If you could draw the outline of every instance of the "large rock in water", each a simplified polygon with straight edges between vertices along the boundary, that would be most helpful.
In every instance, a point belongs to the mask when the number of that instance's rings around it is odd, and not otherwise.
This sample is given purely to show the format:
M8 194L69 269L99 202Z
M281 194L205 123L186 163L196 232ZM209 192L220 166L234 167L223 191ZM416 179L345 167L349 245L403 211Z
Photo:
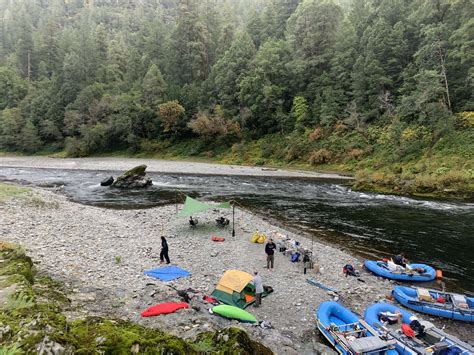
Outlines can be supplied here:
M147 176L145 171L147 167L146 165L140 165L134 168L127 171L120 176L113 182L112 187L123 188L140 188L148 186L152 184L151 178Z
M108 177L102 180L100 184L102 186L108 186L113 185L111 184L115 181L114 180L113 176L109 176L111 177Z

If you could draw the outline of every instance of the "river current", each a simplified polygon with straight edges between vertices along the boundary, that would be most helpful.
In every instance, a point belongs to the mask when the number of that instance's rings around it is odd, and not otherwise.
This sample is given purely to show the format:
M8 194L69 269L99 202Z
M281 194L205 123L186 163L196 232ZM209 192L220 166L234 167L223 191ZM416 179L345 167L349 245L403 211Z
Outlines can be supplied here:
M1 167L0 180L20 181L26 184L45 187L62 186L61 191L74 201L109 208L146 208L183 201L184 194L203 199L217 201L234 200L239 204L265 217L314 237L339 246L348 251L366 258L382 258L403 251L410 260L430 264L443 271L447 289L474 292L474 203L426 200L379 194L354 192L341 181L324 181L309 179L225 176L164 174L150 173L154 183L149 189L125 191L100 186L99 182L108 175L118 176L118 172L71 170L7 168Z

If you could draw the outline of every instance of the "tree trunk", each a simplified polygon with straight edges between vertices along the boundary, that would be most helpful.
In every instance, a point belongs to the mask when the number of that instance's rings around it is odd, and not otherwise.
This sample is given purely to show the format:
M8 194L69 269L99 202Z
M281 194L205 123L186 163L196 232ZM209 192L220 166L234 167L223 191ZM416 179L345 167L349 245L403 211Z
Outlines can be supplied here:
M447 71L446 69L445 62L446 54L445 54L441 45L440 41L438 41L437 44L437 50L441 65L441 71L443 76L445 87L446 103L448 107L449 111L452 111L451 106L449 90L447 75Z

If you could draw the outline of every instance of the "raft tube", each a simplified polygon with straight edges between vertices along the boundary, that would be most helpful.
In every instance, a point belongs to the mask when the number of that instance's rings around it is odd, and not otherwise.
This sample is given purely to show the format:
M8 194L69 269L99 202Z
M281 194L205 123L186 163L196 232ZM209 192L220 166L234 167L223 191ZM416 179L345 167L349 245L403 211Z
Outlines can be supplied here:
M386 266L388 264L384 261L366 260L364 264L366 268L375 274L382 277L394 280L402 281L425 282L434 280L436 275L436 270L432 267L428 265L424 264L408 264L412 268L422 268L426 271L422 274L416 273L415 274L401 273L400 272L394 273L390 272Z
M395 286L393 289L392 294L397 301L403 305L418 312L467 322L474 322L474 297L469 297L458 294L427 289L431 298L431 301L420 299L416 288L400 286ZM443 299L445 303L438 302L439 297Z
M424 342L423 339L431 339L432 343L447 343L448 349L452 349L454 353L466 355L474 353L474 348L470 345L462 341L457 338L446 333L432 324L416 317L408 311L389 303L382 302L371 305L365 310L364 317L366 322L381 334L385 334L389 338L395 339L398 342L395 344L397 352L404 355L423 354L432 352L436 353L435 349L429 347L433 344ZM426 336L421 338L416 341L405 336L400 330L402 324L409 324L413 319L417 319L425 328ZM383 312L388 312L392 313L401 312L402 318L400 323L384 327L379 320L379 314ZM454 352L455 348L459 352ZM427 348L431 349L429 352Z
M395 355L399 353L395 349L391 349L395 342L389 342L382 340L376 331L359 319L359 317L337 302L331 301L322 302L316 312L317 324L318 329L337 351L340 354L350 354L372 352L379 354ZM364 331L366 337L360 337L356 338L351 341L347 340L343 341L335 334L342 334L345 332L350 332L355 330L356 326ZM361 346L365 346L365 350L360 351ZM357 343L358 350L355 349ZM362 344L365 340L366 344Z

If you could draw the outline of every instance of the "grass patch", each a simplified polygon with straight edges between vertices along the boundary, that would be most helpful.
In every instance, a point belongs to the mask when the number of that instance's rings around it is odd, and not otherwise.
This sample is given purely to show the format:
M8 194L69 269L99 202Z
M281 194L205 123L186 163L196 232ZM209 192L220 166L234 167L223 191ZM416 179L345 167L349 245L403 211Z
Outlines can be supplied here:
M31 189L27 188L18 187L13 185L8 184L0 183L0 202L3 202L11 198L17 198L15 197L25 196L25 194L31 193Z

